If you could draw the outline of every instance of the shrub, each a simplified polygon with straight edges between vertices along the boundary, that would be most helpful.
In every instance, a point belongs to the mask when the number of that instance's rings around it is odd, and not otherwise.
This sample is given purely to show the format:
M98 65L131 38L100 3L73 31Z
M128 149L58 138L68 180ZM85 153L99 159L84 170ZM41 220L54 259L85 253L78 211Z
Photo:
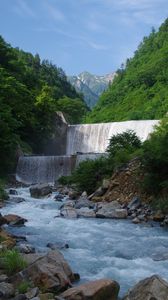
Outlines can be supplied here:
M103 157L102 157L95 160L88 160L81 162L77 168L72 174L71 178L72 182L76 184L80 191L87 191L87 193L91 193L100 185L103 178L108 176L112 174L111 164L110 166L107 158Z
M58 180L59 183L63 185L69 185L73 183L72 180L72 176L61 176Z
M26 267L27 265L26 261L22 258L18 251L14 249L10 250L8 250L1 252L1 256L3 259L3 266L7 274L11 275L17 272L18 272Z
M168 196L163 196L165 195L161 196L154 198L154 199L151 204L152 208L155 210L160 210L165 214L167 214L168 212Z
M119 151L123 154L125 150L125 155L131 154L132 153L137 149L141 147L141 142L139 138L137 136L135 132L131 130L128 130L122 133L118 134L117 134L111 137L109 144L108 148L107 146L107 151L109 154L109 156L113 158L118 152Z

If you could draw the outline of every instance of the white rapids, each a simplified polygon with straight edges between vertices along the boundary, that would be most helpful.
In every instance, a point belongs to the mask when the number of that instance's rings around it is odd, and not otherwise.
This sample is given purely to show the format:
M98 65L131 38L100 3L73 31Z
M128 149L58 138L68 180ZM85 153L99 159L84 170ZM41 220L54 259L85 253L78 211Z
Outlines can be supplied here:
M32 244L39 251L48 251L46 246L48 242L64 242L68 243L70 248L62 251L65 257L71 266L74 272L78 272L81 277L80 283L102 278L110 278L118 281L121 287L120 296L123 296L126 291L138 281L156 273L168 280L168 260L162 261L157 261L153 258L159 257L168 252L168 239L167 230L160 227L156 224L152 228L149 224L143 225L136 225L127 220L89 219L80 218L74 220L70 220L59 217L59 208L62 203L53 201L55 194L48 198L40 199L33 199L30 196L28 187L18 189L19 196L27 200L18 204L11 202L1 210L2 214L12 213L20 215L29 221L22 227L11 227L10 231L17 235L22 235L26 236L28 243Z

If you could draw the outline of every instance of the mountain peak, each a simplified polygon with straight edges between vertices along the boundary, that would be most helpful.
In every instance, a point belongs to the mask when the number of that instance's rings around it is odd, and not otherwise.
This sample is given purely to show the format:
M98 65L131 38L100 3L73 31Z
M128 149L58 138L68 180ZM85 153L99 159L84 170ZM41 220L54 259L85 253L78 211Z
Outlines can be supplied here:
M87 71L85 71L76 76L69 76L69 80L74 87L75 87L78 92L82 92L84 95L84 99L87 104L91 109L97 102L99 97L107 88L109 84L109 82L112 82L116 74L115 72L104 75L96 75L92 74Z

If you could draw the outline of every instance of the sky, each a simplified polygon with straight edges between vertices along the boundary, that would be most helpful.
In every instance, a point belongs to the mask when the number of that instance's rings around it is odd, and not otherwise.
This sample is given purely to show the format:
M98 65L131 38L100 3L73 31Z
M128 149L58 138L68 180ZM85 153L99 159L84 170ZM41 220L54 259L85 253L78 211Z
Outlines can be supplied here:
M152 26L157 30L160 25L168 16L168 0L0 0L0 35L9 43L14 47L18 47L26 51L34 54L38 53L42 59L47 59L63 69L67 75L74 75L86 71L99 75L107 74L116 71L127 58L131 57L144 37L150 34Z

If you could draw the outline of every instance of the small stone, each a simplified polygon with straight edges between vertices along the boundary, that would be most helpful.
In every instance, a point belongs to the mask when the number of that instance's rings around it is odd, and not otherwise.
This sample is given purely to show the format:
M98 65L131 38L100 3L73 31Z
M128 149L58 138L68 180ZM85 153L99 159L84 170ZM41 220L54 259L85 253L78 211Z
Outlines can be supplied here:
M38 287L34 287L36 288L29 289L27 293L25 294L28 299L31 299L35 297L39 294L39 288Z
M133 219L132 222L132 223L137 224L141 223L140 222L139 217L138 219L137 217Z

